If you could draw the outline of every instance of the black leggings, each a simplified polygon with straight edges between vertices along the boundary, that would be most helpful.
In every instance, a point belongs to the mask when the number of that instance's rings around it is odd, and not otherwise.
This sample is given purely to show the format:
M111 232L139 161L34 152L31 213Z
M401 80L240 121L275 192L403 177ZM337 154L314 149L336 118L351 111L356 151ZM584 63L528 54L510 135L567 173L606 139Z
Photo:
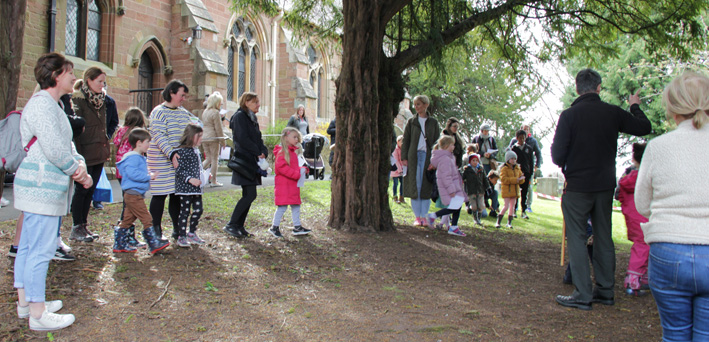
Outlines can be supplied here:
M165 201L168 195L154 195L151 200L149 207L149 211L152 217L154 227L161 227L161 223L165 205ZM168 207L169 214L171 218L173 225L173 237L177 237L177 233L179 228L177 224L179 216L180 202L175 194L170 194L169 197L170 197Z
M234 209L229 222L228 225L232 227L244 227L245 221L251 206L252 202L256 199L257 193L256 189L256 185L247 185L242 187L243 191L242 193L242 197L237 203Z
M83 187L80 183L75 182L75 187L71 205L71 210L73 222L73 225L86 224L92 200L93 195L102 172L103 164L99 164L97 165L87 166L87 173L93 178L93 183L91 187L87 189Z
M435 215L438 217L443 217L441 216L452 214L451 221L451 225L453 226L457 226L458 221L460 214L461 209L453 210L445 208L436 212Z

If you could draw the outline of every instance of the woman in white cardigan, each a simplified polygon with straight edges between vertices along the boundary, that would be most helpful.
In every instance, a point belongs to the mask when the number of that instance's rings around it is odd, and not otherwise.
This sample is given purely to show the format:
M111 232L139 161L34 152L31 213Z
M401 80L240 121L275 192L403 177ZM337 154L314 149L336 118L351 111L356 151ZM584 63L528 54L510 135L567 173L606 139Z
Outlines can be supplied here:
M93 183L87 172L83 157L77 153L72 141L72 130L64 112L57 103L62 95L72 92L74 83L73 64L58 53L50 53L40 57L34 70L35 76L41 90L30 98L22 113L20 129L23 146L29 146L28 152L17 171L14 183L15 208L22 211L24 215L22 232L14 266L14 285L18 293L17 313L20 318L29 318L29 329L39 331L56 330L71 325L75 318L70 314L55 314L63 305L61 301L45 301L46 276L49 262L55 254L62 217L68 213L74 180L88 189Z
M650 220L642 226L646 243L650 244L649 271L649 284L658 308L663 329L663 341L709 341L709 195L709 178L706 174L709 169L709 89L709 77L692 72L686 72L669 83L662 96L667 110L667 119L678 123L675 130L654 139L648 143L640 168L636 186L635 201L638 212Z

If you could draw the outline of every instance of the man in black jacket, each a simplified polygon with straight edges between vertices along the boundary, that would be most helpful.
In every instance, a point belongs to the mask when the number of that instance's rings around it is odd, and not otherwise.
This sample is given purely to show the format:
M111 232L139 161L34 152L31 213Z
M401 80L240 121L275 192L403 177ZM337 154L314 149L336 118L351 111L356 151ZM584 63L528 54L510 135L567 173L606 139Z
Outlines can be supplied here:
M630 112L602 101L599 95L601 88L601 76L593 69L583 69L576 76L576 91L580 96L560 115L552 145L552 161L561 168L567 181L562 199L562 209L566 225L569 257L573 282L576 290L569 296L557 295L556 300L559 305L590 311L592 303L614 305L615 250L611 234L611 220L613 193L616 184L615 173L618 134L622 132L638 136L649 134L651 130L651 124L639 106L640 100L637 92L629 98ZM594 232L593 255L593 263L596 285L594 289L590 277L590 269L586 247L586 222L590 213L592 219Z

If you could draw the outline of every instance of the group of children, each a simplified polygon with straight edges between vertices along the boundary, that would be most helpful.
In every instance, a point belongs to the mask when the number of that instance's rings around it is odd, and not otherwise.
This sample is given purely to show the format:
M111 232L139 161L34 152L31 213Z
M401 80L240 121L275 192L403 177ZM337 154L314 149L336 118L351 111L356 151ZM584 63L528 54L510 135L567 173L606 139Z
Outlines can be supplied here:
M438 212L429 214L428 225L433 227L437 218L442 216L441 223L435 227L447 228L449 235L466 236L457 226L461 208L456 200L451 207L450 201L457 196L462 197L467 208L467 212L472 215L476 225L484 226L481 219L486 215L486 208L490 209L490 215L497 218L495 227L499 229L506 213L508 213L507 227L512 229L512 221L515 216L517 199L526 197L533 171L533 149L525 144L526 132L521 130L517 132L518 143L505 154L505 162L498 171L492 170L486 173L480 162L480 158L474 144L468 145L467 163L462 169L462 175L455 162L455 158L452 153L455 141L451 136L442 136L437 142L431 157L431 164L436 170L436 183L438 194L435 198L437 207L442 208ZM401 136L397 137L397 146L392 155L392 168L396 165L398 169L390 171L394 182L393 196L395 203L403 203L403 198L400 191L398 196L396 188L400 188L403 178L400 156ZM495 187L499 179L500 183L501 195L504 200L504 206L499 214L491 207L486 204L487 199L497 198L498 194ZM526 202L522 200L522 217L526 219Z
M144 197L150 186L150 180L155 179L156 173L148 171L146 154L150 145L151 135L145 128L144 112L137 108L131 108L126 112L125 125L115 134L114 143L117 147L117 173L123 192L123 210L118 224L114 229L113 253L130 253L146 247L154 254L170 245L169 241L158 234L152 225L152 218L145 204ZM175 190L180 202L180 208L176 244L180 247L188 247L192 245L201 245L206 242L196 234L200 218L204 210L202 196L204 185L208 183L209 174L203 169L201 155L199 148L202 142L203 128L197 124L188 124L185 129L178 146L169 157L177 156L178 165L175 171ZM293 235L308 235L311 231L300 224L300 186L298 181L307 173L307 167L303 166L297 155L301 148L302 138L298 130L291 128L285 128L282 133L280 146L274 147L275 165L275 203L278 207L274 215L273 223L269 233L276 237L283 237L279 230L280 221L288 206L291 206L294 228ZM142 234L147 244L141 243L135 237L135 220L140 220L144 228ZM189 232L186 230L189 220Z

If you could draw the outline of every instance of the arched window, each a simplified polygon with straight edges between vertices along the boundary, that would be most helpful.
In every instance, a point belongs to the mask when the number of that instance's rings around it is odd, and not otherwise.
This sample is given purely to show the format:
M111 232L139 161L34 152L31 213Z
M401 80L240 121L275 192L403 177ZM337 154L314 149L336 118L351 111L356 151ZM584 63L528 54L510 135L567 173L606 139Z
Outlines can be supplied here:
M242 94L243 94L245 90L246 80L246 64L245 47L245 43L243 43L239 46L238 61L238 97L240 98Z
M104 16L111 15L103 10L99 5L98 0L67 0L65 39L65 54L88 60L110 62L112 51L111 42L102 46L101 39L102 35L107 36L101 31L114 29L103 20Z
M258 43L255 41L254 28L251 23L245 22L243 18L237 18L234 23L231 29L230 42L227 53L227 67L228 71L227 82L227 99L231 101L236 101L245 91L256 92L257 90L259 61L258 60L260 55Z

